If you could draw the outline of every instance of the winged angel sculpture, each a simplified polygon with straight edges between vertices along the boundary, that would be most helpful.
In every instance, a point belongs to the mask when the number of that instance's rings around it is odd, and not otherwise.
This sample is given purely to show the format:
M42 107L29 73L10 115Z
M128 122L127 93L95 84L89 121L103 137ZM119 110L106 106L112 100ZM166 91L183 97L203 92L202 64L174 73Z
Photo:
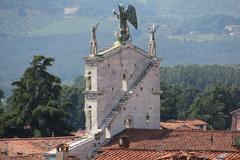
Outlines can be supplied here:
M116 15L120 22L119 42L123 43L129 40L130 36L129 29L127 22L128 21L133 25L136 30L138 27L138 23L137 18L136 11L134 7L135 6L129 5L128 6L127 10L125 10L124 4L120 3L122 4L118 4L118 8L119 10L118 14L114 9L113 12Z

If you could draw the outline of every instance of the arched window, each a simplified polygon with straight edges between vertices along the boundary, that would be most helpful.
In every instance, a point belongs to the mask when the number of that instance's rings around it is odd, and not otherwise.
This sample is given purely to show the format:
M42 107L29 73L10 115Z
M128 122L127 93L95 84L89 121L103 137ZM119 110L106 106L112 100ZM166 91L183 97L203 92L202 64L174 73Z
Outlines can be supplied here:
M92 130L92 111L90 109L88 112L89 126L89 130Z
M91 82L91 76L88 76L87 81L87 90L91 90L92 89Z
M122 77L122 89L123 91L127 91L127 80L125 72Z
M126 80L126 74L124 72L123 76L123 80Z
M134 124L133 119L134 118L130 115L128 115L125 119L123 123L124 127L127 128L133 128L134 126L133 122Z
M91 72L89 71L87 76L86 83L86 88L87 90L91 90L92 89L91 82Z

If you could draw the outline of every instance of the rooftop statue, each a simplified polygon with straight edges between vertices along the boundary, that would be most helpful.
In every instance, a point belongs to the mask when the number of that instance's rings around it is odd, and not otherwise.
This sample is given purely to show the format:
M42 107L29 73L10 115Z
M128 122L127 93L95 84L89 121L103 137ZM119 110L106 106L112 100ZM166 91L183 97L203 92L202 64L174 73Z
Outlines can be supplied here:
M115 12L117 11L113 10L113 13L116 15L120 22L120 31L118 36L118 40L122 43L124 43L129 40L130 36L129 30L127 22L128 20L135 28L136 30L138 27L138 23L137 18L136 11L134 7L135 6L129 5L128 6L127 10L125 10L124 4L120 3L118 6L119 12Z
M152 27L149 28L150 38L150 40L148 45L149 51L149 55L153 57L156 56L156 49L155 34L156 32L159 27L158 24L156 27L153 23Z
M97 25L92 25L91 30L91 34L90 49L90 56L95 56L97 53L97 44L96 31L99 25L99 23L95 24Z

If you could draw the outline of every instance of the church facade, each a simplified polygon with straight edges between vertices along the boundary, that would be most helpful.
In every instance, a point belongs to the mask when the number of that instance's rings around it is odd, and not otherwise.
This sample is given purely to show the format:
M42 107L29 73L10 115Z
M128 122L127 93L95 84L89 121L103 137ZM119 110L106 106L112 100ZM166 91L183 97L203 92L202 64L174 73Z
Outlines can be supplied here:
M160 76L159 72L160 60L155 56L153 56L132 44L130 41L124 44L117 43L111 47L97 53L96 55L85 58L85 75L86 81L85 102L86 130L92 134L105 134L105 138L110 138L127 128L136 128L159 129L160 115Z

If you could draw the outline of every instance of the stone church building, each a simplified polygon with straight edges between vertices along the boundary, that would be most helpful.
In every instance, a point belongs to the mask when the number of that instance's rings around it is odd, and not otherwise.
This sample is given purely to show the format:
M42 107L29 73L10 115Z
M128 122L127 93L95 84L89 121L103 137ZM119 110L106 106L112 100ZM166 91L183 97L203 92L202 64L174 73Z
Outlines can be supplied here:
M96 55L85 58L85 74L86 80L85 103L86 128L89 133L94 134L104 135L103 138L110 138L126 128L136 128L159 129L160 115L160 85L159 64L160 66L159 58L150 55L141 49L135 46L130 42L123 44L115 44L111 47L97 53Z

